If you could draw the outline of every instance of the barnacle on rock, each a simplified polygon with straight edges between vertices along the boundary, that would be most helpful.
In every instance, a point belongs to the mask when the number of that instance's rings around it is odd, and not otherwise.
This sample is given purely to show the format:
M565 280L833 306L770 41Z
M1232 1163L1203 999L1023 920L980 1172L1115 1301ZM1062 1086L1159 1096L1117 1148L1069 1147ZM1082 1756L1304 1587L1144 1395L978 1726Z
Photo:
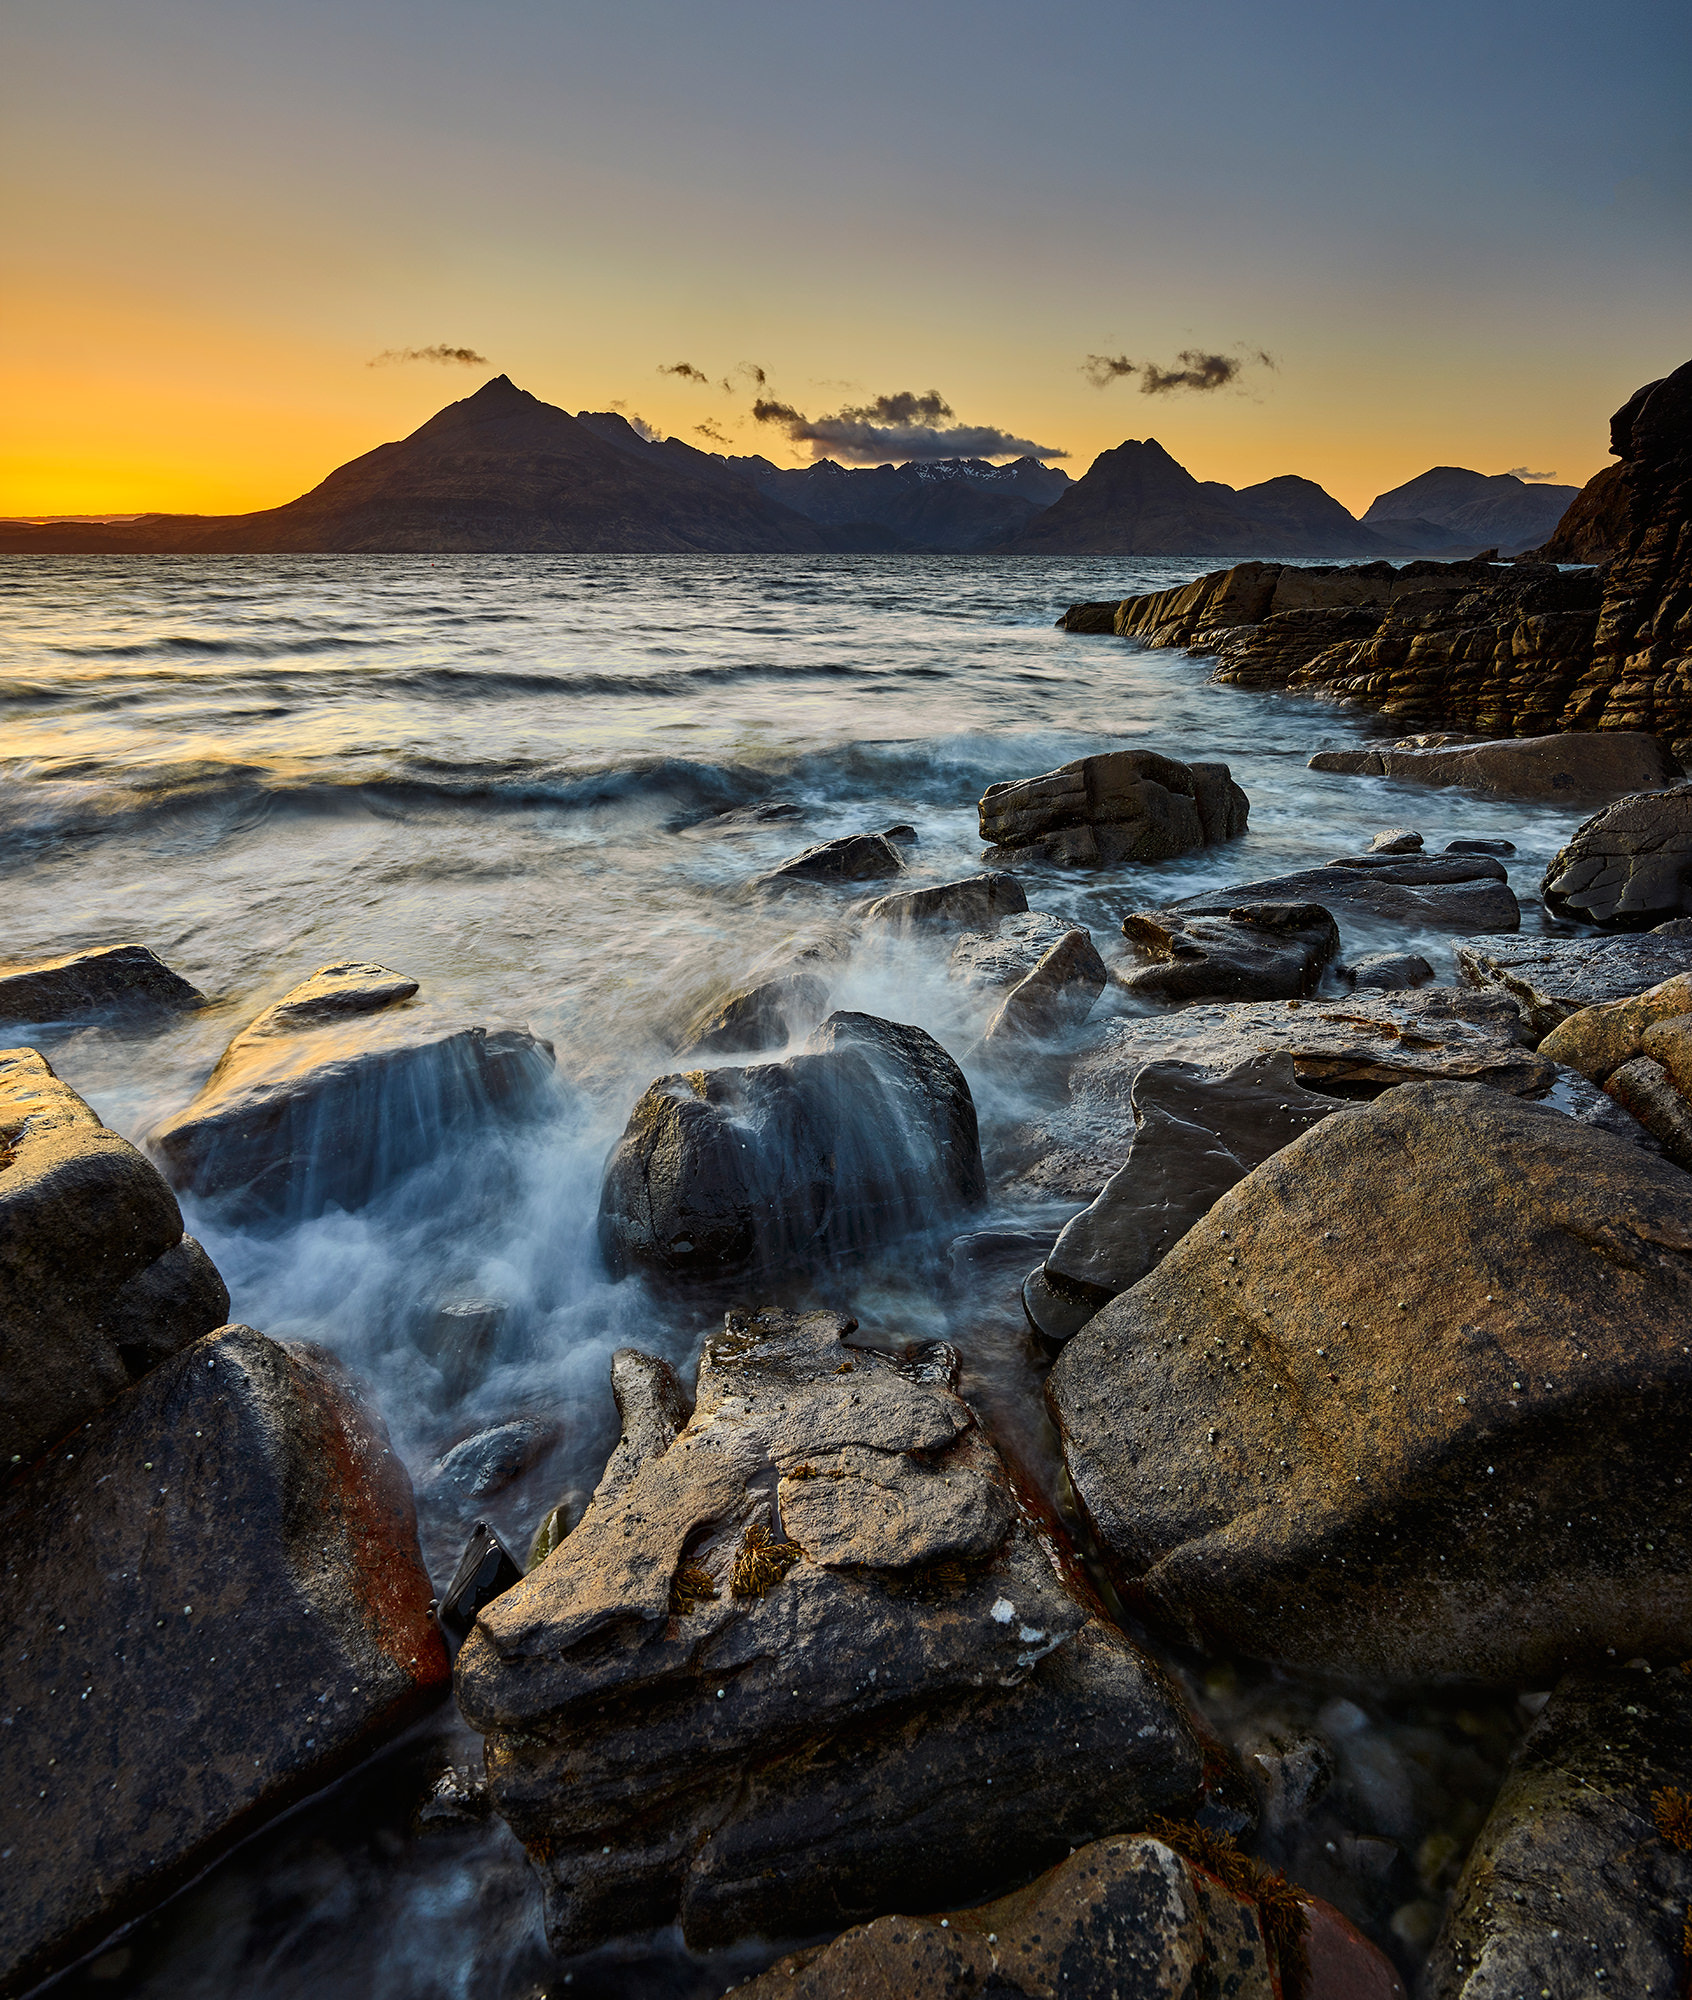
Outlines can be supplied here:
M762 1523L752 1523L746 1529L741 1548L736 1556L731 1574L731 1591L735 1597L763 1597L772 1586L781 1580L802 1555L799 1545L790 1541L775 1541Z
M1146 1831L1197 1867L1217 1878L1228 1890L1255 1905L1265 1945L1277 1969L1283 2000L1299 2000L1308 1977L1307 1918L1301 1893L1282 1874L1241 1853L1231 1835L1212 1832L1190 1821L1175 1822L1160 1818L1150 1821Z
M1653 1793L1651 1801L1653 1819L1660 1837L1670 1845L1685 1851L1692 1851L1692 1795L1678 1788L1666 1787Z
M673 1616L683 1617L690 1615L699 1602L717 1598L718 1593L715 1581L710 1572L697 1563L687 1563L680 1568L672 1582L670 1594L670 1610Z

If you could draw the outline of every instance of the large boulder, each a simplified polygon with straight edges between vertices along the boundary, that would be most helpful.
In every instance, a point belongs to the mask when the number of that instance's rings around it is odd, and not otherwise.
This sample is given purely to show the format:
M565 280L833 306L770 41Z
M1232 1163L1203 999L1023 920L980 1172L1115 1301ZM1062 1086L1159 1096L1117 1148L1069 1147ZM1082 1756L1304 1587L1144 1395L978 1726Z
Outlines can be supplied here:
M1339 858L1327 865L1260 881L1231 885L1182 898L1170 907L1179 914L1226 915L1231 908L1254 904L1314 904L1328 910L1343 924L1373 921L1462 932L1511 931L1519 927L1520 911L1502 863L1489 856L1459 855L1427 856L1372 853Z
M1299 1086L1290 1054L1251 1057L1220 1078L1188 1063L1160 1062L1144 1065L1132 1078L1129 1100L1134 1126L1127 1159L1086 1209L1068 1221L1043 1263L1024 1284L1024 1307L1036 1331L1054 1343L1068 1338L1108 1300L1137 1283L1231 1187L1265 1159L1338 1108L1335 1101Z
M1099 866L1171 858L1239 836L1246 830L1249 803L1223 763L1183 764L1154 752L1122 750L1079 759L1041 777L989 786L979 803L980 834L1004 859L1025 851L1061 865Z
M0 1622L8 1636L0 1773L6 1807L6 1895L0 1899L0 1989L15 1993L47 1977L164 1898L264 1821L329 1781L440 1696L449 1673L417 1544L410 1485L382 1430L326 1356L282 1347L247 1327L228 1326L175 1355L118 1398L6 1495L0 1519L9 1557L0 1576Z
M155 1129L149 1143L176 1188L223 1203L240 1220L299 1219L331 1207L358 1208L433 1154L449 1136L533 1113L547 1101L552 1085L552 1047L523 1029L488 1029L410 1005L417 983L377 965L343 962L322 968L259 1016L231 1042L193 1103Z
M35 1050L0 1050L0 1476L27 1462L92 1415L156 1362L224 1321L229 1296L208 1257L183 1231L177 1200L152 1163L100 1119Z
M622 1381L624 1439L583 1519L536 1569L483 1610L457 1661L462 1712L485 1736L493 1802L527 1846L545 1888L547 1935L560 1952L676 1921L695 1948L747 1935L798 1936L905 1907L943 1907L1022 1883L1083 1842L1196 1808L1205 1784L1206 1752L1168 1680L1101 1612L1055 1527L989 1441L955 1388L956 1354L935 1344L892 1355L849 1344L850 1318L735 1312L700 1358L697 1407L678 1433L675 1389L656 1362Z
M1558 916L1615 928L1639 930L1692 911L1692 784L1624 798L1585 821L1546 869L1541 888L1547 909Z
M1132 913L1123 920L1123 934L1146 962L1123 977L1123 986L1139 996L1168 1001L1186 1001L1203 998L1284 999L1309 993L1339 948L1339 930L1330 913L1318 904L1253 901L1216 915L1153 910Z
M890 894L871 902L864 914L866 922L903 928L956 926L965 929L991 928L1003 918L1027 912L1027 896L1014 875L1002 871L986 873L948 883Z
M640 1267L685 1278L791 1268L896 1238L954 1216L984 1198L985 1186L975 1107L962 1072L936 1041L919 1028L837 1011L821 1024L798 1052L780 1063L697 1071L660 1078L642 1095L606 1165L598 1211L601 1246L613 1270Z
M205 996L161 961L152 951L136 943L83 950L50 958L0 966L0 1022L54 1023L103 1012L126 1014L175 1011L202 1006Z
M1324 1121L1243 1179L1140 1284L1103 1308L1062 1352L1047 1387L1074 1492L1125 1588L1190 1639L1310 1670L1404 1682L1452 1679L1530 1686L1607 1655L1682 1656L1692 1648L1692 1487L1679 1482L1692 1410L1692 1180L1670 1164L1559 1113L1474 1085L1411 1085Z
M1456 947L1458 973L1471 986L1507 994L1516 1002L1530 1036L1537 1042L1564 1021L1584 1009L1631 998L1681 974L1692 973L1692 939L1645 934L1608 937L1518 938L1480 938Z
M1664 1666L1572 1674L1558 1685L1527 1736L1467 1861L1422 1982L1427 2000L1495 2000L1495 1996L1594 1993L1668 1997L1685 1991L1692 1884L1692 1667Z
M1532 798L1576 798L1635 792L1672 784L1679 770L1656 737L1638 731L1586 731L1477 741L1459 738L1415 737L1387 746L1315 753L1307 763L1317 771L1376 776L1438 786L1460 786L1484 796Z

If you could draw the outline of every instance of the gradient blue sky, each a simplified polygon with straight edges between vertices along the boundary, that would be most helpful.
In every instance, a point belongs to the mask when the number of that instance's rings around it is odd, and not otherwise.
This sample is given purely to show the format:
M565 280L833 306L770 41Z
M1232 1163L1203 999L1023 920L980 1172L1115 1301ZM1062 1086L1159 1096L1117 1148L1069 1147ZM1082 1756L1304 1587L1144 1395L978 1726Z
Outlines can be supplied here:
M1432 463L1527 467L1577 484L1605 461L1607 415L1635 386L1692 355L1692 8L1679 4L1454 6L883 4L422 4L380 0L14 0L1 81L0 512L248 507L279 502L498 371L569 409L618 402L696 443L699 422L791 463L803 457L735 396L658 375L660 363L766 367L772 392L814 414L893 390L939 388L962 419L1067 447L1072 472L1121 438L1154 435L1198 474L1240 484L1286 470L1307 473L1354 507ZM1215 394L1095 390L1078 371L1089 351L1167 362L1186 348L1269 350L1279 363ZM473 346L490 366L365 365L378 351L441 342Z

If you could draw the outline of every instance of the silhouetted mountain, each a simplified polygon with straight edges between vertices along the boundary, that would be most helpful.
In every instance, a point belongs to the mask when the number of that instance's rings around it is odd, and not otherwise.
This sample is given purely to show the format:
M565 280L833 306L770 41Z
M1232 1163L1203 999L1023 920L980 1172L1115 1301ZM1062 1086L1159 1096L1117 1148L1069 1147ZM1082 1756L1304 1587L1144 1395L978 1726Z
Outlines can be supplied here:
M1282 475L1243 489L1232 489L1218 482L1205 482L1206 489L1217 493L1277 544L1271 553L1334 556L1350 553L1373 559L1391 551L1393 543L1365 527L1337 500L1314 482L1296 475Z
M1446 542L1477 548L1494 547L1508 555L1538 545L1551 534L1580 489L1569 486L1525 482L1513 474L1484 475L1463 468L1437 467L1376 498L1362 517L1364 524L1387 536L1446 532Z

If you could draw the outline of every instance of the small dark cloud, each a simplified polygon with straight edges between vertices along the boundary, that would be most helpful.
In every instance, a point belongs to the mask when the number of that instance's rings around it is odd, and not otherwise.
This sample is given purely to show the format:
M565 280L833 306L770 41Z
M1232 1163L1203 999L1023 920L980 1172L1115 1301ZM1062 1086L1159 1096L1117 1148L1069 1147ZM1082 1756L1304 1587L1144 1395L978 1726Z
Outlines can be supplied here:
M1126 356L1112 356L1089 354L1082 365L1082 371L1096 387L1103 388L1119 378L1139 372L1139 365Z
M366 363L370 367L411 362L425 362L468 365L487 365L487 357L469 347L437 344L420 348L406 348L385 350Z
M909 425L915 423L931 425L955 414L937 390L919 393L909 391L880 396L868 405L843 408L838 416L843 420L871 424Z
M756 388L761 390L767 386L768 379L766 371L762 366L748 362L738 363L735 373L749 380Z
M790 441L809 445L813 458L831 457L865 464L960 457L1030 456L1043 460L1068 456L1062 448L1042 445L991 426L956 425L940 428L938 420L955 414L937 390L898 392L812 420L790 404L762 397L753 404L754 420L781 426Z
M1509 469L1511 475L1526 482L1546 482L1556 480L1556 471L1532 471L1524 466L1518 466Z
M1278 367L1273 357L1262 349L1248 351L1244 359L1228 354L1195 350L1181 350L1176 365L1165 367L1153 362L1136 362L1127 356L1087 355L1081 369L1095 387L1102 389L1127 376L1138 375L1140 392L1151 396L1185 390L1203 392L1226 388L1237 381L1247 366Z
M709 386L710 379L703 371L685 361L670 365L659 364L657 372L695 382L703 386Z
M714 443L726 445L732 442L728 435L709 420L693 426L695 433Z
M779 401L760 398L753 403L752 414L755 420L761 423L779 423L788 427L803 426L807 419L793 406Z

